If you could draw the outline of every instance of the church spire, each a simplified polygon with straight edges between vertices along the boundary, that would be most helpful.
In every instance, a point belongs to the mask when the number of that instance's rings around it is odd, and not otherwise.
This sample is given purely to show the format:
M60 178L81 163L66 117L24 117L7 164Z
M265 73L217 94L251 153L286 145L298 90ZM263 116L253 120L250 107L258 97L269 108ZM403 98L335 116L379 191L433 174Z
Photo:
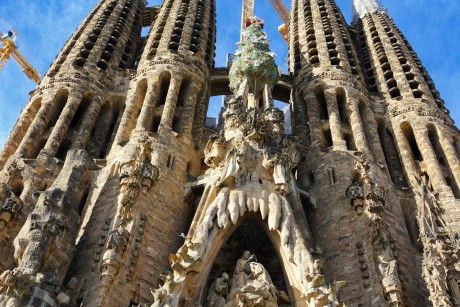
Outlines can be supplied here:
M386 12L386 10L384 6L380 3L380 0L352 0L353 20L354 21L365 16L366 14L375 12L380 11Z

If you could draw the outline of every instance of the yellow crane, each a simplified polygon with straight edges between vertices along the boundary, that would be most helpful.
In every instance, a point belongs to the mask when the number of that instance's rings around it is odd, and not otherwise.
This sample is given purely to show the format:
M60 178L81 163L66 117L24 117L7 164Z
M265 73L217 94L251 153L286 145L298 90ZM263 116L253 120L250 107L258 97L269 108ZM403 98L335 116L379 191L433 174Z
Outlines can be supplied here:
M35 68L31 65L19 51L15 41L16 39L17 31L13 29L4 33L0 32L0 71L12 57L16 60L23 69L24 72L27 76L38 84L42 78Z
M289 34L290 18L290 14L286 7L282 1L283 0L270 0L271 3L277 12L283 23L282 25L278 27L278 30L286 42L289 43Z
M290 18L290 14L286 7L282 1L283 0L269 0L277 12L283 23L278 29L284 40L288 43L289 41L289 32ZM251 18L254 17L254 0L243 0L242 19L241 34L243 31L250 23Z

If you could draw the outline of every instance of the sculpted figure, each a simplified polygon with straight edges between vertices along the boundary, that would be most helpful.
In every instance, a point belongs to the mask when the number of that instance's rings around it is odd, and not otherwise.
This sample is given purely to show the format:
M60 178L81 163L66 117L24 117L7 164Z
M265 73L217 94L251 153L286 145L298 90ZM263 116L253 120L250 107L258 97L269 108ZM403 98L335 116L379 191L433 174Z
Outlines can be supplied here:
M242 258L238 260L236 265L235 268L233 276L232 288L239 288L245 286L252 276L252 273L249 264L254 258L254 257L249 251L245 251Z
M211 136L206 146L205 151L205 163L211 167L214 168L218 166L221 162L223 160L225 152L224 151L225 139L223 134L223 130L219 134L215 134Z
M230 302L226 304L227 307L234 306L264 306L266 307L277 306L277 298L276 293L279 292L274 285L268 273L262 264L254 262L255 257L249 251L245 251L242 258L237 261L234 272L232 285L230 293Z
M11 220L15 218L22 208L23 204L21 200L15 193L11 191L7 191L6 195L7 197L4 202L2 206L0 208L0 230L3 230L8 224Z
M221 277L216 279L209 290L209 293L207 297L207 302L209 307L223 307L225 304L225 299L229 292L229 286L228 284L229 278L228 274L224 272L221 276Z

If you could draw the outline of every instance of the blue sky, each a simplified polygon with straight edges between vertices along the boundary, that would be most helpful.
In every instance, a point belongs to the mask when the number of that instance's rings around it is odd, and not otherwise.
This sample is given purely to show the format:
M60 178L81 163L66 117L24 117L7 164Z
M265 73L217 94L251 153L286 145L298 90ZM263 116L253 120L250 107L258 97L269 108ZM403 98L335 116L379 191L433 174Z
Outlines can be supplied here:
M416 51L432 77L455 121L460 124L460 106L458 102L460 95L460 33L458 29L458 15L460 11L460 0L381 0ZM98 0L1 0L0 17L9 22L19 33L18 44L21 51L42 75L48 68L67 40ZM28 99L28 93L35 88L35 83L26 77L17 63L11 60L0 73L0 146L2 146ZM225 66L226 54L237 50L235 44L239 39L241 11L241 0L217 0L217 10L218 28L216 66ZM269 0L256 0L256 15L265 20L265 29L272 43L271 48L277 55L277 63L286 71L287 45L278 34L277 27L282 23L271 6ZM351 0L336 0L347 20L351 20ZM10 29L0 19L0 31L4 32ZM219 109L219 100L215 99L212 114ZM158 5L160 0L150 0L149 5Z

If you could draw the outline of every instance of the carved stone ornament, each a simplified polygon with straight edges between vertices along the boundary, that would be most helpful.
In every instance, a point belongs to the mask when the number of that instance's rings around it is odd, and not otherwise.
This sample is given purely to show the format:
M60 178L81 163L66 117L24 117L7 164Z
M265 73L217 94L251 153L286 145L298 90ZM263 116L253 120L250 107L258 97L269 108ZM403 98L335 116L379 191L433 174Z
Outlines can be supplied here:
M346 193L347 197L351 199L351 204L354 208L356 212L358 215L362 215L364 212L364 197L363 184L361 181L357 181L349 187L347 188Z
M84 150L69 150L68 159L61 172L53 185L45 191L33 194L38 199L35 207L14 241L15 253L14 255L18 266L13 270L4 272L0 279L0 306L38 305L47 304L53 306L68 304L69 300L68 289L62 285L66 272L63 268L67 267L76 251L75 245L76 235L78 231L80 220L77 207L80 201L89 163L89 156ZM14 199L7 208L13 212L17 211L18 199ZM74 186L69 189L68 182L72 182ZM72 281L71 286L76 282Z
M417 220L420 231L420 239L423 245L422 275L427 285L430 294L429 298L434 306L456 306L460 305L460 291L458 282L460 281L460 247L456 239L456 235L451 229L444 216L443 211L438 200L429 184L428 179L422 175L420 178L416 178L419 184L419 188L416 195L420 197L424 207L417 211Z
M142 192L145 196L159 176L159 171L157 167L153 165L147 158L151 148L151 144L146 140L141 139L136 147L137 155L135 159L124 162L119 166L119 177L121 188L121 197L119 209L119 216L122 221L132 220L132 208L135 204L139 195Z
M398 263L392 248L392 244L390 241L391 236L384 222L385 204L385 188L372 181L371 170L371 164L363 154L357 158L355 165L355 171L360 175L360 179L354 183L347 189L346 194L349 198L358 215L365 213L369 220L369 228L370 238L373 249L374 258L377 265L377 268L386 297L390 303L390 306L403 306L402 289L398 271ZM363 245L361 242L357 247L360 254L360 261L362 266L363 278L367 279L369 273L365 262ZM365 286L369 284L365 280Z
M201 213L195 216L190 230L183 245L178 252L170 257L172 272L163 278L165 284L152 292L155 299L153 306L177 306L181 304L181 296L184 291L193 296L189 291L198 291L194 285L192 290L187 288L191 273L202 271L204 265L211 266L209 251L214 245L216 236L236 227L249 213L265 221L268 231L279 237L280 247L286 256L283 261L285 266L289 266L291 272L297 272L297 277L292 282L300 294L298 299L308 303L312 306L336 306L340 305L337 299L338 286L328 285L321 271L323 262L321 254L307 244L299 228L290 202L300 202L297 186L292 172L299 160L299 153L296 147L296 139L284 134L284 115L279 109L275 108L269 84L254 85L255 80L249 74L240 84L234 98L230 101L223 115L225 122L223 131L210 137L205 150L205 161L210 167L206 174L207 183L197 211ZM265 306L276 306L276 293L264 268L260 264L252 263L249 268L261 279L245 280L247 273L233 278L229 297L231 302L242 306L246 301L250 305L257 301L264 302ZM213 299L222 294L222 290L218 290L214 287ZM190 304L201 304L196 294ZM224 280L220 279L219 289L223 289Z
M6 194L6 198L0 208L0 231L6 228L9 223L15 218L23 208L23 202L13 191L9 190Z

